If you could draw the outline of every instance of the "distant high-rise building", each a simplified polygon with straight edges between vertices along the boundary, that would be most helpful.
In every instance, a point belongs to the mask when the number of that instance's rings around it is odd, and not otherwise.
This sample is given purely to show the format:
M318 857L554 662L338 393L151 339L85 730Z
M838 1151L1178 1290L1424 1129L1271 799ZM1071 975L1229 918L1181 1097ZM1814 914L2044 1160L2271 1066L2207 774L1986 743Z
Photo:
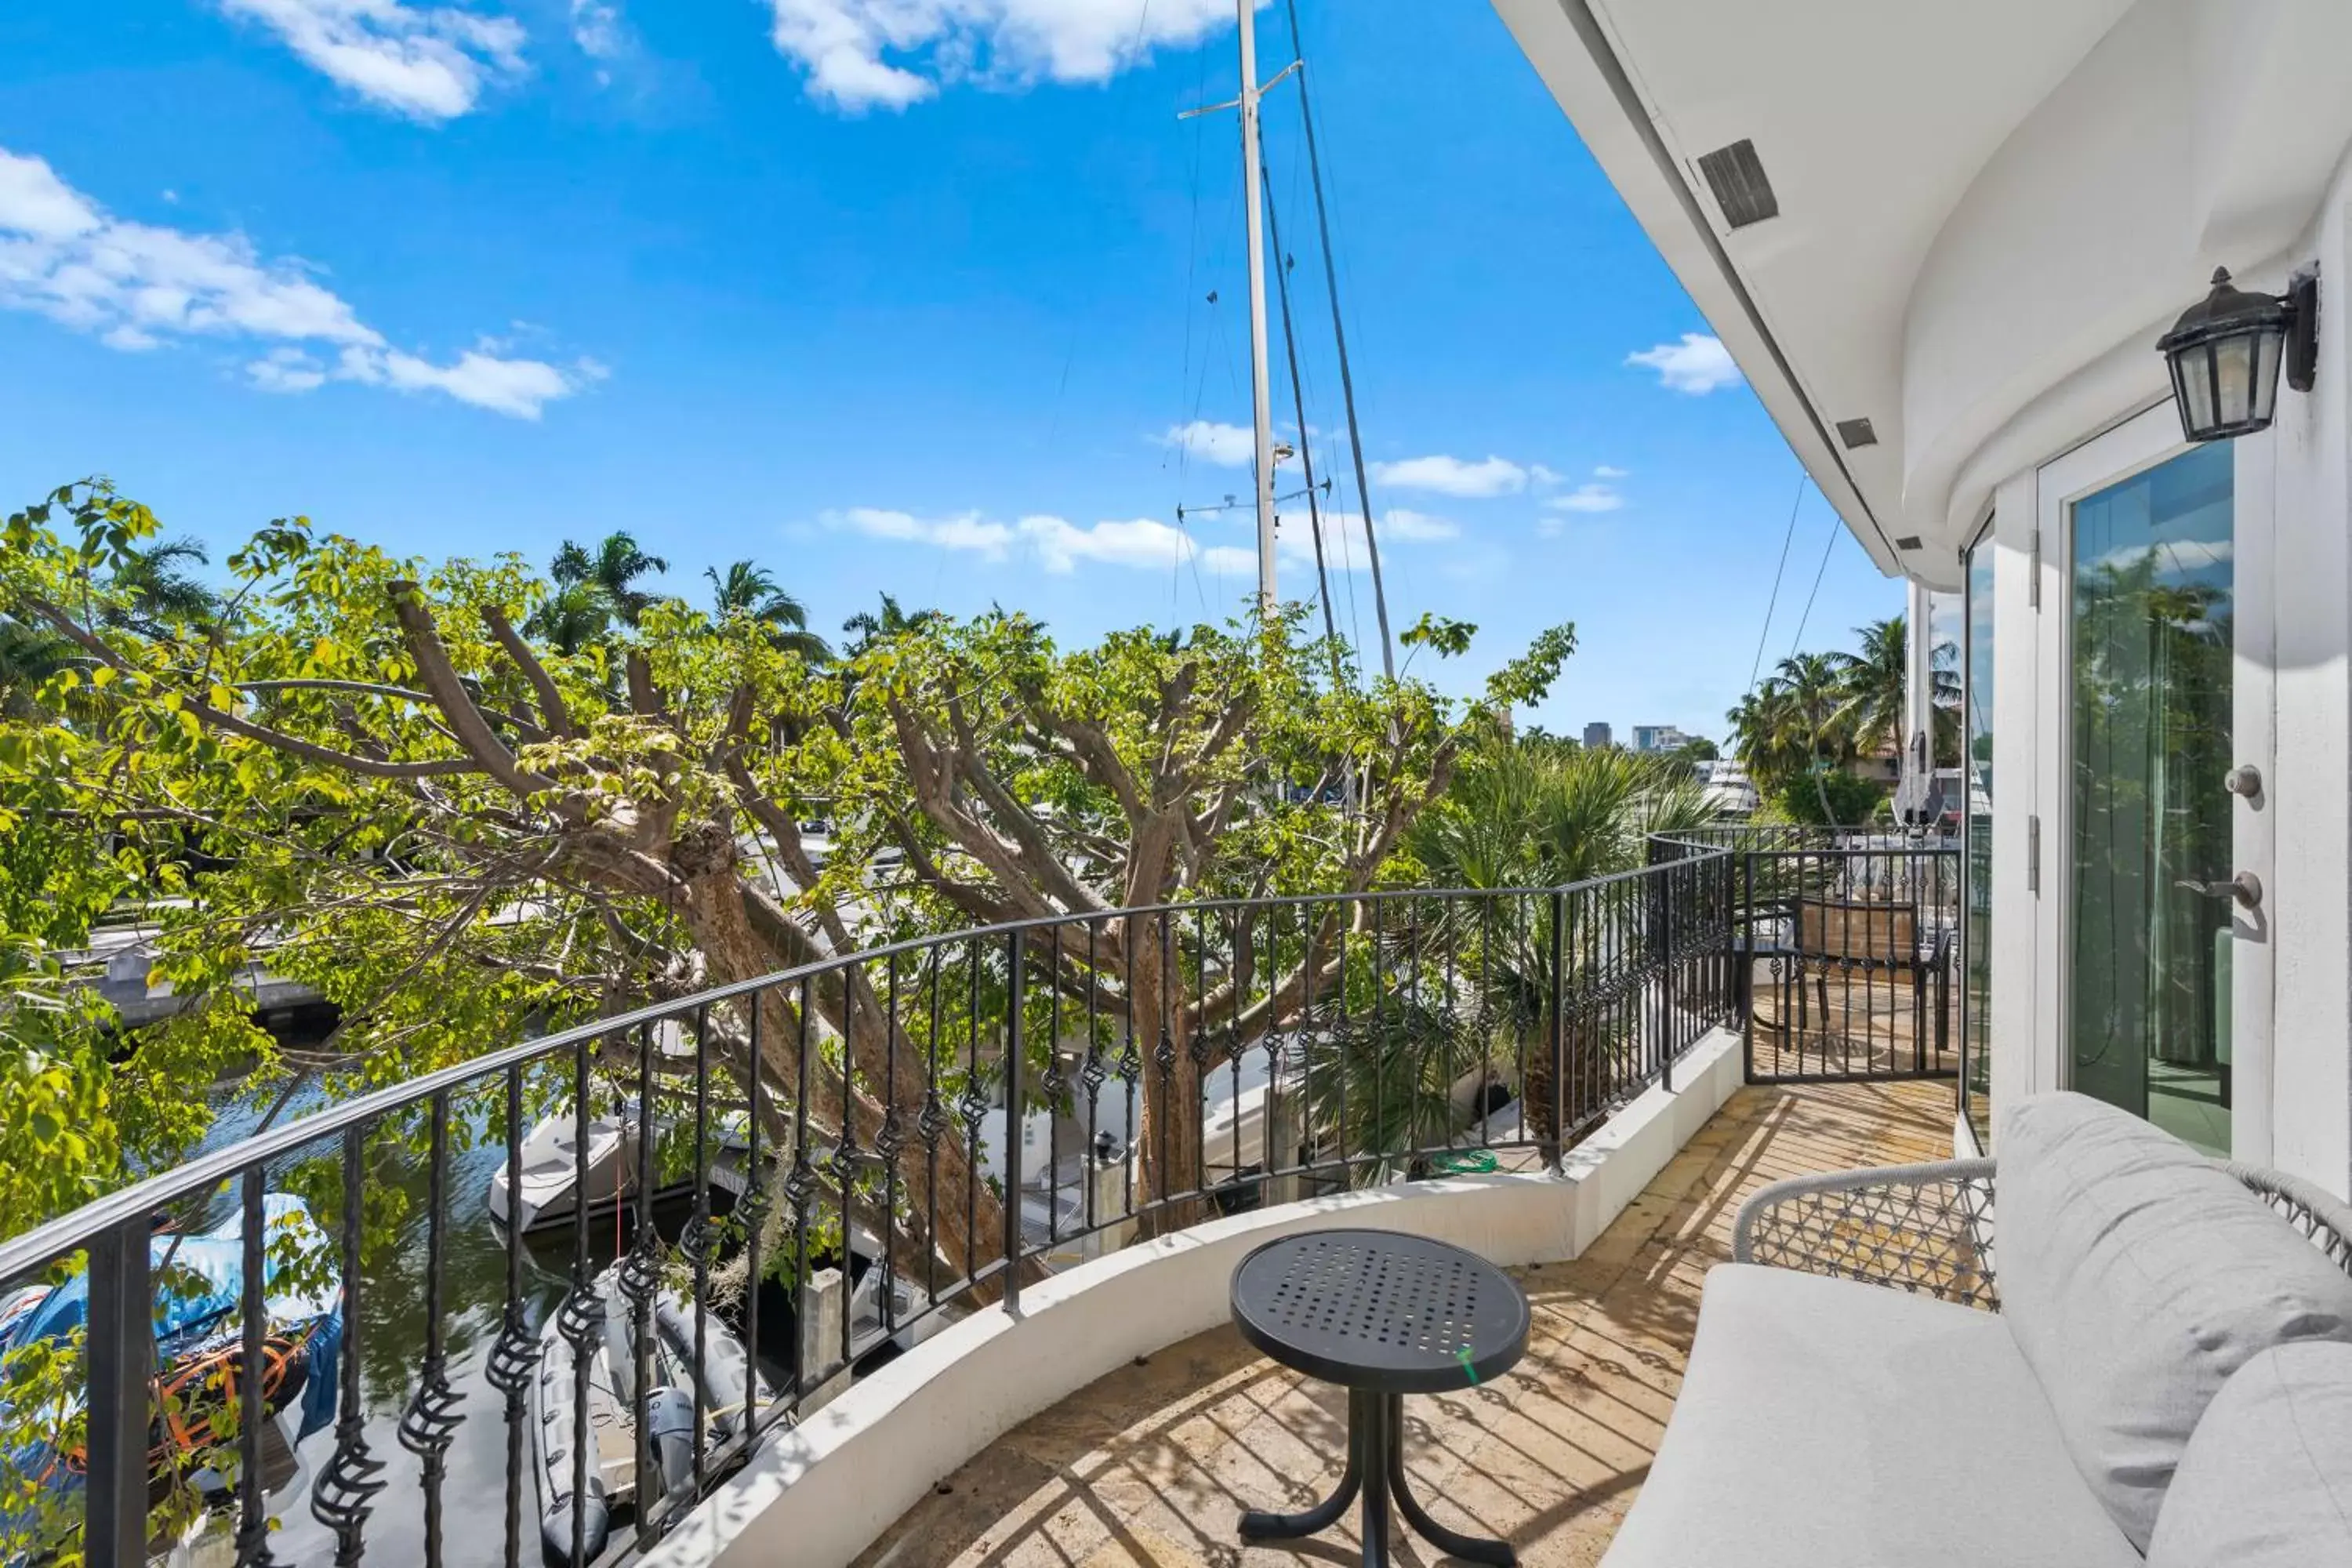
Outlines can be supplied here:
M1612 728L1606 721L1594 721L1587 724L1583 731L1583 744L1589 748L1605 748L1612 743Z
M1642 752L1671 752L1696 738L1670 724L1637 725L1633 727L1633 750Z

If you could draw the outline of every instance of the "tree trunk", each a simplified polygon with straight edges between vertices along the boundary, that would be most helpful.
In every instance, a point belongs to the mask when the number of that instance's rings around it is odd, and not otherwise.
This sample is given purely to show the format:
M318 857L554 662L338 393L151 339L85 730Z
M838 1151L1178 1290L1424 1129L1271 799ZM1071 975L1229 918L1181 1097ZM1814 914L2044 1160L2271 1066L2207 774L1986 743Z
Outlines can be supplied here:
M886 1226L892 1258L908 1278L929 1282L938 1272L934 1260L944 1257L955 1279L968 1278L1004 1256L1004 1206L972 1167L957 1122L945 1105L931 1105L933 1127L945 1123L934 1148L922 1135L929 1086L919 1052L902 1048L894 1073L890 1046L898 1032L885 1023L883 1005L856 966L848 966L809 984L807 994L819 1017L849 1043L850 1082L824 1062L812 1030L807 1080L811 1122L829 1135L843 1133L864 1154L884 1153L886 1167L896 1173L897 1213ZM756 935L744 913L736 868L730 857L723 868L692 874L689 893L679 910L706 960L710 985L729 984L776 972L780 957ZM798 984L759 993L762 1069L775 1103L788 1106L802 1082ZM993 1279L978 1290L978 1300L992 1300L1001 1289ZM829 1187L836 1179L828 1170L819 1177Z
M1202 1144L1202 1065L1196 1060L1173 933L1164 917L1149 920L1129 945L1129 982L1134 996L1142 1072L1143 1111L1138 1135L1144 1179L1137 1204L1153 1205L1139 1217L1140 1233L1147 1237L1170 1234L1199 1222L1208 1210L1202 1194L1206 1180Z

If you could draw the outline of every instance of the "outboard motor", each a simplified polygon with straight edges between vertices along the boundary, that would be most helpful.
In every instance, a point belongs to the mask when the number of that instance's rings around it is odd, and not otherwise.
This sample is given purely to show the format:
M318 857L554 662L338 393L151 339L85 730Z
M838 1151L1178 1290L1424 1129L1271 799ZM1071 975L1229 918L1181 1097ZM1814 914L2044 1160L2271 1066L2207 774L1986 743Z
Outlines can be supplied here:
M651 1390L646 1398L646 1415L648 1444L667 1495L673 1498L689 1497L693 1485L693 1442L696 1416L693 1397L688 1391L670 1385ZM649 1500L640 1499L640 1510L649 1507Z

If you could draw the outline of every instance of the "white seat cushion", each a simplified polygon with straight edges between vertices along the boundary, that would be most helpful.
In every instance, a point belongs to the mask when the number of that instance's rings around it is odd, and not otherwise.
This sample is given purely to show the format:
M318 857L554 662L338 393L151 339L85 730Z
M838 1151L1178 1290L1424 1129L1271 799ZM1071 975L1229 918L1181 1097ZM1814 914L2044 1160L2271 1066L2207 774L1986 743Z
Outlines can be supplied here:
M2004 1321L2039 1380L2078 1469L2136 1547L2147 1549L2169 1481L2200 1417L2231 1375L2260 1352L2290 1340L2352 1340L2352 1280L2243 1184L2179 1140L2123 1111L2074 1093L2021 1100L2002 1118L1995 1201L1999 1229L1999 1279Z
M1892 1289L1754 1266L1725 1265L1707 1275L1693 1354L1660 1451L1602 1568L2141 1568L2141 1560L2079 1478L2029 1368L1998 1317Z
M2297 1342L2262 1352L2230 1378L2195 1428L2165 1498L2148 1554L2148 1568L2309 1568L2321 1564L2352 1564L2352 1346L2330 1342Z

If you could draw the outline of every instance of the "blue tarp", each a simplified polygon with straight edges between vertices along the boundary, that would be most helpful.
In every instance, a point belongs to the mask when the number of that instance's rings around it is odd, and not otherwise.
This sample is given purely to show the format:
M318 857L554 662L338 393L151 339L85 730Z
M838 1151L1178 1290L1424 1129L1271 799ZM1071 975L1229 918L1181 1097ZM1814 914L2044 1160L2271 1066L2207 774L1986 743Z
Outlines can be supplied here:
M264 1287L269 1332L308 1333L309 1369L302 1397L301 1436L325 1426L335 1414L341 1336L339 1283L323 1261L331 1257L328 1239L299 1198L275 1193L264 1195L265 1256ZM155 1332L159 1372L198 1351L218 1347L236 1334L244 1286L242 1215L214 1230L197 1235L157 1234L151 1242L151 1268L155 1283ZM0 1353L47 1339L62 1341L88 1323L89 1305L88 1275L79 1272L18 1313L0 1332Z

